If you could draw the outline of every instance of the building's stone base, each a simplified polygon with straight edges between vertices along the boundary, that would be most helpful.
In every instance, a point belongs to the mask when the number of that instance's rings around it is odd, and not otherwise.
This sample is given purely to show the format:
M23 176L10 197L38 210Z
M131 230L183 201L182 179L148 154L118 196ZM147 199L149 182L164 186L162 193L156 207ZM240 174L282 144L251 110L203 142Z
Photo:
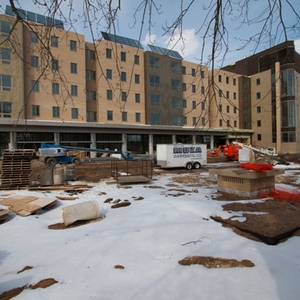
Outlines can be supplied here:
M218 190L223 192L235 194L244 197L256 197L263 192L267 193L271 190L275 188L275 176L284 173L284 170L271 170L263 172L257 172L240 168L230 169L210 169L208 173L217 175Z

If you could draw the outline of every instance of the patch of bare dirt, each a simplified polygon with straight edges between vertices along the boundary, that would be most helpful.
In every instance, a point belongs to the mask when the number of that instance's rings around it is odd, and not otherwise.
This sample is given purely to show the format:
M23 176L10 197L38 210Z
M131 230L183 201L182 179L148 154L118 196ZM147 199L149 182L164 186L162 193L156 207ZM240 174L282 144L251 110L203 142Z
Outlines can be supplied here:
M124 269L126 268L122 265L115 265L114 268L117 269Z
M120 202L112 205L111 208L115 209L116 208L124 207L132 205L130 204L132 203L127 200Z
M254 263L249 260L246 260L238 261L234 259L217 258L213 257L195 256L189 256L179 261L178 264L186 266L193 265L197 264L202 265L207 268L225 268L244 267L254 267Z
M13 298L17 296L22 293L24 289L29 289L46 288L59 282L52 278L47 278L40 281L34 285L27 285L9 290L10 291L6 291L0 295L0 300L8 300Z
M112 177L112 170L114 169L111 161L100 161L98 162L83 162L75 166L75 179L79 181L83 181L96 183L102 180L107 179ZM132 161L124 161L120 160L122 161L118 161L118 173L127 173L133 175L141 174L143 168L145 168L145 164L142 160ZM33 161L31 165L32 169L31 177L31 181L35 182L39 182L42 177L42 173L49 167L42 162L37 161Z
M195 184L199 183L199 178L195 176L189 175L182 177L171 177L172 181L183 184L184 183L192 184L195 183Z
M300 170L298 175L288 175L290 176L284 175L277 175L276 178L276 183L279 183L288 184L292 186L299 187L300 190L300 185L299 181L300 175Z
M95 219L89 220L79 220L67 226L63 223L59 223L53 224L48 226L48 229L52 229L57 230L67 229L81 226L92 223L101 221L105 219L105 217L106 216Z
M27 270L29 270L33 268L32 266L25 266L22 270L18 271L17 274L21 273Z
M266 200L268 201L253 203L231 203L223 205L223 209L232 213L232 217L227 219L223 219L217 216L212 216L211 218L216 221L222 223L222 225L233 229L235 233L256 241L263 242L269 245L275 245L293 236L300 236L300 203L298 204L273 200ZM244 219L241 221L240 216L241 212Z

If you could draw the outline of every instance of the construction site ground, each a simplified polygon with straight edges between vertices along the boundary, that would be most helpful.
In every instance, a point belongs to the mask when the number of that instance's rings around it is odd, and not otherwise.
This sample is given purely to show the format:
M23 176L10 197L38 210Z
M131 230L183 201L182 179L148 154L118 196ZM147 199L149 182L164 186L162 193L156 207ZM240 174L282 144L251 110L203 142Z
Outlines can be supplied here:
M269 244L276 244L283 241L291 236L300 235L300 201L296 202L288 199L285 201L278 201L271 198L265 201L259 201L248 203L234 202L234 200L253 200L248 198L216 191L213 200L218 201L228 201L228 204L221 204L224 210L230 211L233 217L224 220L216 216L211 216L214 220L223 224L223 226L229 227L237 233L245 237ZM213 184L217 186L217 178L202 176L200 181L198 175L204 172L208 172L208 167L221 167L226 168L239 167L238 162L230 162L220 154L219 157L208 157L208 166L197 170L194 169L189 171L183 168L169 169L163 169L154 166L152 177L152 181L155 181L155 185L159 186L159 181L157 178L159 174L167 174L171 175L172 180L180 195L186 192L184 188L190 186L195 187L200 190L203 187ZM103 180L111 181L111 161L106 160L94 162L84 162L76 166L75 177L76 181L88 183L96 183ZM286 155L272 161L273 163L282 162L299 164L299 169L286 170L285 174L276 176L276 183L282 183L300 189L300 155ZM131 163L127 161L118 161L119 172L126 172L132 175L139 174L141 170L137 167L142 163L139 161L133 163L133 168L130 167ZM32 163L31 182L38 182L41 175L47 167L44 163L34 160ZM235 218L241 215L241 211L245 220L241 222Z

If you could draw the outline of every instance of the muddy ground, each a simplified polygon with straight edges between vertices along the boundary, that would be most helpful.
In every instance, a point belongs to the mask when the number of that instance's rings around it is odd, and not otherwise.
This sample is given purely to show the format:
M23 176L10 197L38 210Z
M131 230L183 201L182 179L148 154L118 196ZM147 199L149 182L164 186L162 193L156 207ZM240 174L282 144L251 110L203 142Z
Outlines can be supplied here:
M217 216L210 216L214 221L219 222L224 226L229 227L238 234L251 239L271 245L275 245L294 235L300 235L300 201L295 201L292 199L283 199L286 201L279 201L271 197L267 201L254 203L232 203L223 205L223 209L229 211L232 217L225 220ZM200 176L202 172L208 172L208 168L194 169L189 171L183 168L173 169L162 169L152 165L150 161L112 161L104 160L95 162L83 162L76 166L73 174L74 180L87 183L96 183L102 180L112 180L115 173L137 175L143 174L152 178L151 182L158 186L160 184L156 177L160 174L166 173L171 175L174 184L169 187L172 192L173 196L182 197L189 192L188 189L192 187L200 190L204 186L217 185L217 177ZM276 183L282 183L297 187L300 191L300 166L298 170L288 171L284 174L276 176ZM40 182L48 167L43 163L36 160L32 162L31 182L36 183ZM247 197L243 197L233 194L218 192L213 196L213 200L220 201L247 200ZM268 162L275 164L279 161L285 163L300 163L300 155L291 155L289 154ZM228 162L224 157L213 158L209 157L208 163L222 163L222 167L229 168L240 166L236 163ZM256 212L261 214L252 214ZM241 220L241 213L243 217Z
M271 245L275 245L286 240L288 238L296 235L300 236L300 201L296 202L291 199L285 199L285 201L278 201L271 197L270 199L262 203L242 204L237 202L223 205L223 209L228 211L232 214L231 218L225 220L217 216L211 216L212 219L233 230L238 234L251 239ZM147 172L151 176L156 185L159 186L159 181L155 178L159 174L167 173L173 175L174 186L170 187L174 192L177 188L178 193L173 195L184 197L184 194L188 192L187 187L195 187L201 190L201 187L213 184L217 185L217 179L213 177L201 177L200 174L209 170L206 168L188 171L182 168L174 169L163 169L156 167L152 169L142 161L129 162L123 161L118 161L117 166L110 161L104 161L100 162L88 162L77 165L75 170L76 180L95 183L101 180L107 180L112 178L112 171L117 170L119 174L128 173L133 175ZM298 170L293 170L293 175L285 174L276 176L276 182L288 184L300 188L300 169ZM217 201L222 200L228 201L237 200L247 200L247 197L243 197L233 194L219 192L212 198ZM43 163L34 163L32 175L33 180L38 180L45 167ZM288 157L281 157L279 160L286 162L299 162L299 156L290 156ZM215 162L222 162L222 167L233 167L232 163L228 162L228 165L222 158L216 159L210 158L210 163ZM263 213L265 214L253 214L253 212ZM241 222L241 211L243 218Z

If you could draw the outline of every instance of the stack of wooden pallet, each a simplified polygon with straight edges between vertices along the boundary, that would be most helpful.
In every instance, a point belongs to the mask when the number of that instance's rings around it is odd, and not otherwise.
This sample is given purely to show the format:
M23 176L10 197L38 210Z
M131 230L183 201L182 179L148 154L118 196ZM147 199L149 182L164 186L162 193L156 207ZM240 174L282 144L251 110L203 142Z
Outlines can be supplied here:
M27 187L30 185L31 162L34 157L34 153L35 153L34 149L17 149L15 150L5 150L3 154L2 165L2 169L0 181L0 189L15 189Z

